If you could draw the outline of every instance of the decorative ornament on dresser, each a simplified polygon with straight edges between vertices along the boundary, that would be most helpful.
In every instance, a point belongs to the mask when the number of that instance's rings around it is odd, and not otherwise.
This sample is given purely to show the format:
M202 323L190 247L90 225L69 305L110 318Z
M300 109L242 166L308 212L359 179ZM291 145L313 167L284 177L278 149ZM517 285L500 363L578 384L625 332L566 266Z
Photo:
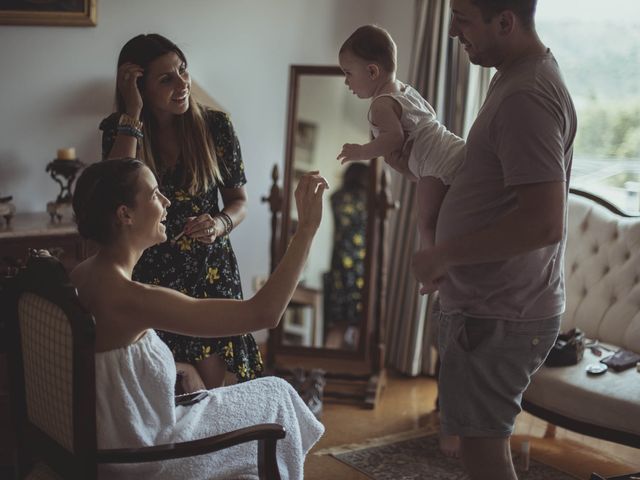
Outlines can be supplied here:
M13 197L11 196L0 196L0 214L4 219L7 226L10 224L12 218L16 211L15 206L11 201Z
M72 197L71 188L77 174L84 167L84 163L77 158L75 148L71 147L57 150L57 158L53 160L47 165L46 170L49 174L60 186L60 192L55 201L47 203L47 212L50 216L52 222L61 221L65 215L71 218L72 207L71 205Z

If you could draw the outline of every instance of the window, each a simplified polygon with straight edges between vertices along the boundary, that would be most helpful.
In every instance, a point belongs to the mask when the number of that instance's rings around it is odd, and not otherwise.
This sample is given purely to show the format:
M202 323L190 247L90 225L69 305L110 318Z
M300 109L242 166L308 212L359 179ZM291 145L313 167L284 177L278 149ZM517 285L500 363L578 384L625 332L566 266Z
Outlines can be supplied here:
M575 142L571 186L597 194L630 214L640 214L640 0L538 0L536 27L543 42L550 47L560 66L576 107L578 119L578 129Z

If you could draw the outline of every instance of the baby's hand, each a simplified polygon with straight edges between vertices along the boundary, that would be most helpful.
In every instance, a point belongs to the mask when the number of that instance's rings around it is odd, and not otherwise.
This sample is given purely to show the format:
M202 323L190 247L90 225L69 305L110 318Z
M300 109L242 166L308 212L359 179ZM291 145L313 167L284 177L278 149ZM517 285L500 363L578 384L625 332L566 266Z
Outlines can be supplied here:
M361 160L367 160L369 159L363 156L363 149L362 145L356 144L350 144L348 143L343 145L342 150L336 158L343 164L350 161Z

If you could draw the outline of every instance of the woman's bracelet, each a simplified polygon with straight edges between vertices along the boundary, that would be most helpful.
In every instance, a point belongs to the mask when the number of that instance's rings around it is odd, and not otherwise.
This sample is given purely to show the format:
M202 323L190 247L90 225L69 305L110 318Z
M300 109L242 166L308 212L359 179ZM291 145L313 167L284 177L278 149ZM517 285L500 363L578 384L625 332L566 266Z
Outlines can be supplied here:
M143 122L136 118L134 118L125 113L121 113L118 119L118 123L116 129L117 132L121 134L134 137L140 140L143 139L143 135L142 131L143 127Z
M143 122L136 118L132 117L125 113L121 113L118 120L118 126L129 126L141 131L143 128Z
M230 216L223 211L221 211L214 216L214 218L219 218L222 222L224 226L224 234L227 235L233 230L233 222Z
M117 132L125 135L134 137L138 139L143 139L144 136L141 130L131 126L127 125L118 125L116 129Z

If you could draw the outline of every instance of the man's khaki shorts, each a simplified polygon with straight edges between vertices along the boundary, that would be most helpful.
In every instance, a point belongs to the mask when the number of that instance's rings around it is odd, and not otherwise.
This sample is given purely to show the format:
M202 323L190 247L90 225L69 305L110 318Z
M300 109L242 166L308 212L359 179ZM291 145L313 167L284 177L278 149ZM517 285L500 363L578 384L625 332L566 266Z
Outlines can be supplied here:
M531 375L540 368L557 337L560 325L560 316L534 321L515 321L468 317L463 315L440 313L438 338L441 366L438 380L441 429L444 434L468 437L509 437L512 433L516 417L520 412L522 395L529 384Z

